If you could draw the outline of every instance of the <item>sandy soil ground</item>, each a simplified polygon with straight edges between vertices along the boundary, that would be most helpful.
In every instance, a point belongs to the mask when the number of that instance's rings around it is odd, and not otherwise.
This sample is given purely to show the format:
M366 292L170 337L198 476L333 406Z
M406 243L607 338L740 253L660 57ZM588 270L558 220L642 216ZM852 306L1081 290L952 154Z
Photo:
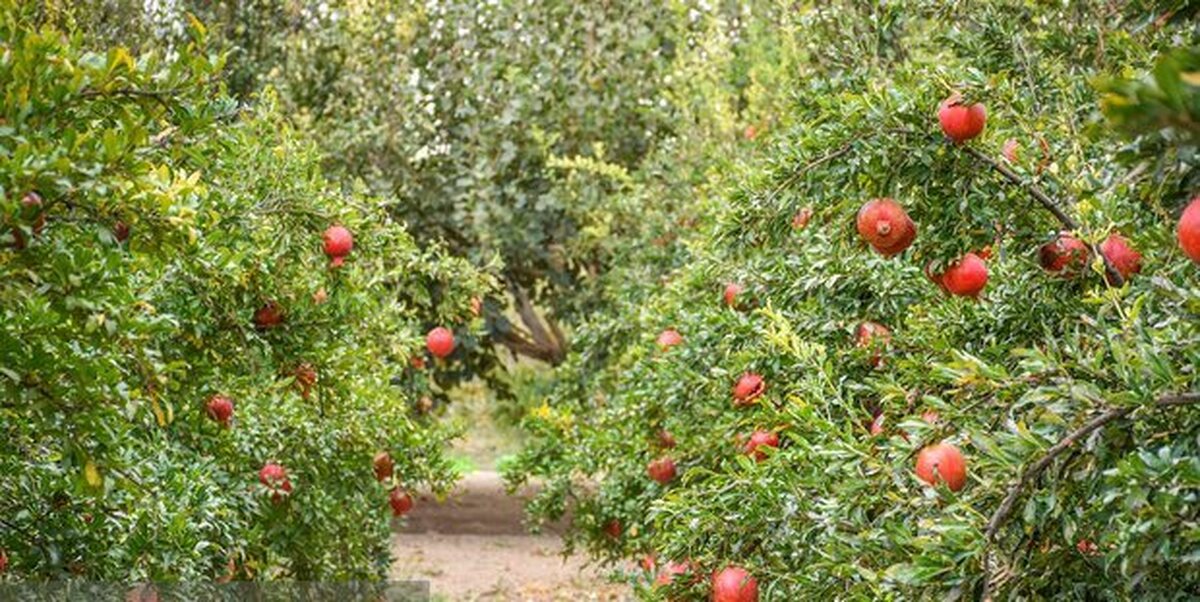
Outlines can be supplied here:
M578 558L563 559L559 537L552 533L530 535L524 530L521 500L507 495L497 472L479 471L468 475L446 501L440 503L429 495L420 495L405 525L398 524L392 543L396 560L390 576L394 579L426 579L430 581L434 600L573 601L614 601L631 599L628 588L606 582L596 569L588 567Z

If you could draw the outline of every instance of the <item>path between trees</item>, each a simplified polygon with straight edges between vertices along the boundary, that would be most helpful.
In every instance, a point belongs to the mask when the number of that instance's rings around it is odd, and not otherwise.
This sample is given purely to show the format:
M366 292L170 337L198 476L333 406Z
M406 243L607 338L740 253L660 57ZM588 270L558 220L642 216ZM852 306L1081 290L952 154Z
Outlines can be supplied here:
M434 600L611 601L631 599L628 588L606 582L598 569L586 566L580 557L563 558L561 540L557 534L548 530L538 535L528 534L524 527L522 501L506 494L502 480L496 472L484 470L468 474L446 500L440 503L429 494L419 496L406 524L398 527L392 538L393 553L396 559L391 572L391 579L426 579L430 581Z

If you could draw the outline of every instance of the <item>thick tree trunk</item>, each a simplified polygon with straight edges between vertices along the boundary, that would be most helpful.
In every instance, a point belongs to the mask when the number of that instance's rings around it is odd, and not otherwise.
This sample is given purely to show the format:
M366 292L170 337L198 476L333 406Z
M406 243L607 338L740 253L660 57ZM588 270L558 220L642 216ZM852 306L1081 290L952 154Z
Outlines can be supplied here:
M493 339L515 355L524 356L557 365L565 361L568 345L564 334L554 319L539 314L525 290L510 279L507 285L513 300L515 309L525 329L521 329L503 319L504 328L492 328Z

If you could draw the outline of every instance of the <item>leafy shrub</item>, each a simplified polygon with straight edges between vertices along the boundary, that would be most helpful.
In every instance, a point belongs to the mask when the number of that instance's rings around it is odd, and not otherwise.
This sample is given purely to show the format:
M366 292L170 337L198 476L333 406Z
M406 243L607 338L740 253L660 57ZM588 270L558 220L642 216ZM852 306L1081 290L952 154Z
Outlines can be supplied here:
M101 580L252 578L379 578L387 570L390 481L378 483L372 473L372 455L385 449L394 457L399 486L445 488L453 477L441 449L452 433L411 411L412 392L390 382L420 351L428 323L468 324L468 298L490 291L491 278L438 250L421 248L366 192L344 193L322 178L317 149L281 119L269 92L253 106L240 105L216 84L223 59L205 53L204 29L196 22L171 57L154 51L136 56L119 46L102 53L85 51L83 36L57 28L55 15L29 2L0 10L0 76L5 98L0 126L0 521L0 550L6 550L9 572L32 579L80 576ZM352 230L356 244L344 267L332 270L321 249L321 232L334 222ZM258 480L258 471L269 461L285 466L293 491L275 498ZM205 415L206 401L217 394L232 397L235 413L227 429ZM281 311L282 324L256 327L255 314L272 303ZM42 204L23 202L32 191Z
M1143 136L1131 143L1102 120L1097 80L1125 90L1127 74L1148 70L1175 39L1195 34L1187 20L1133 4L1100 17L1089 8L1016 2L940 3L912 1L866 7L859 3L812 6L743 25L729 73L790 83L790 93L752 95L773 124L769 152L740 169L737 161L709 158L732 173L702 190L725 198L702 205L701 232L685 240L682 261L634 263L614 273L625 285L610 294L638 299L581 327L554 392L523 421L531 442L508 471L511 482L541 477L547 484L528 509L536 520L574 512L569 541L610 562L653 552L661 563L687 560L698 577L731 563L749 568L766 599L1013 598L1165 598L1196 590L1197 445L1198 271L1174 244L1174 222L1192 191L1188 156L1147 154ZM1142 271L1118 285L1094 254L1081 278L1048 275L1038 266L1038 248L1064 228L1093 245L1120 231L1142 255ZM870 199L887 196L900 202L919 228L914 245L888 260L866 246L853 225L859 208ZM924 484L913 473L918 450L940 440L958 445L967 457L968 482L960 492ZM956 90L988 106L988 126L980 138L956 147L938 129L937 105ZM985 254L990 279L980 300L949 297L928 279L970 251ZM731 387L746 370L765 376L766 393L751 407L734 407ZM757 428L779 432L781 446L758 463L743 453L744 441ZM883 350L858 346L855 329L868 319L889 327L892 341ZM707 594L707 579L676 578L668 588L644 586L647 597ZM664 487L646 476L649 462L673 457L681 476ZM684 344L662 351L654 340L667 327L682 332ZM720 301L729 281L745 288L737 309ZM812 219L798 228L792 219L807 207ZM1018 150L1007 160L999 152L1011 138ZM1069 226L1045 206L1061 208Z

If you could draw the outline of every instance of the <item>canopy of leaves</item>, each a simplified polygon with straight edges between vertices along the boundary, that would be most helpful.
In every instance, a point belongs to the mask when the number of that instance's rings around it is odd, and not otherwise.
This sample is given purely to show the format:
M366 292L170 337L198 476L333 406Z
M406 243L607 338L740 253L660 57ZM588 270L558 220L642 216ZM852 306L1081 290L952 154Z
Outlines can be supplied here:
M635 300L581 328L554 390L525 416L531 443L508 471L514 483L538 476L547 484L529 508L535 520L573 513L571 541L608 562L653 552L661 562L689 560L697 577L730 563L749 567L766 599L928 599L932 598L1107 599L1170 597L1200 587L1196 569L1200 482L1198 390L1200 271L1175 245L1175 221L1192 191L1189 157L1138 152L1145 126L1132 125L1135 146L1104 119L1101 109L1113 106L1096 81L1141 100L1172 96L1126 79L1153 69L1161 89L1176 81L1180 99L1197 93L1178 54L1158 62L1179 40L1196 43L1195 23L1140 4L1101 10L1086 6L1019 2L957 3L909 1L868 7L860 3L811 3L787 12L758 11L732 35L707 38L738 58L717 64L745 102L726 105L747 122L771 124L764 149L734 157L716 136L696 159L724 173L697 188L700 227L663 259L648 253L612 274L625 284L613 296ZM1036 186L1079 227L1072 234L1092 244L1119 230L1142 255L1142 270L1121 287L1105 281L1104 263L1093 256L1079 278L1053 277L1038 266L1038 247L1065 226L1030 193ZM867 248L853 226L860 205L881 196L896 198L918 225L916 243L888 260ZM963 449L969 483L959 492L926 485L914 476L914 459L921 447L942 440ZM945 141L938 126L937 105L955 90L988 107L987 129L964 148ZM927 278L972 250L987 255L988 285L980 299L950 298ZM634 573L646 597L707 596L707 579L676 579L665 589ZM764 375L767 392L751 407L735 407L730 389L747 370ZM747 436L756 429L778 432L782 444L757 463L742 452ZM867 319L890 327L891 343L859 347L855 328ZM680 477L663 486L647 478L646 464L665 455L678 463ZM1155 125L1186 121L1187 106L1171 101ZM654 340L667 327L682 332L684 344L663 351ZM720 295L729 281L745 288L735 309L724 305ZM730 87L695 79L701 95L718 97ZM1151 108L1131 109L1123 121L1144 123ZM670 194L648 179L641 195ZM624 527L617 539L604 531L612 519ZM806 226L793 218L811 209ZM999 157L1010 139L1011 158Z

